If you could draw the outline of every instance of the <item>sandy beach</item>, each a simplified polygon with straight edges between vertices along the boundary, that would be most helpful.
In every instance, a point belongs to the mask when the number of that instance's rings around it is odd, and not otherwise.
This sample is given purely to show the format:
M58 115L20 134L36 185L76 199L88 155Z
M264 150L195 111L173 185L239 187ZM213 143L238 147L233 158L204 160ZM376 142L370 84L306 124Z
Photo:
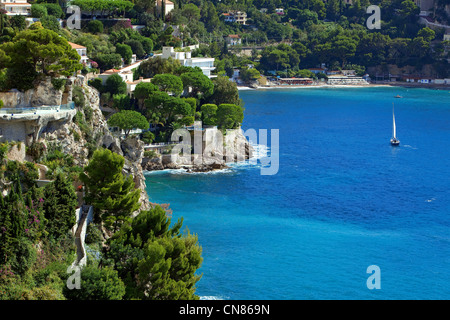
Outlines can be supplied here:
M246 86L237 86L238 90L254 90L277 89L298 89L305 88L303 89L312 88L351 88L374 87L383 87L390 86L395 87L418 88L424 88L442 90L450 90L450 85L426 84L418 83L396 82L385 82L381 83L371 83L363 85L332 85L324 84L302 85L270 85L254 87Z

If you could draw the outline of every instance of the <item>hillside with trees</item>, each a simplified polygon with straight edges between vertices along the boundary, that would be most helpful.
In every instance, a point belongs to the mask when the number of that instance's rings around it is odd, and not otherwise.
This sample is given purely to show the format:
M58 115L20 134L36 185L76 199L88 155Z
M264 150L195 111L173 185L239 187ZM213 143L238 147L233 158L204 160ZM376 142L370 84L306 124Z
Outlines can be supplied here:
M22 15L9 15L0 11L0 92L16 89L21 92L35 88L48 78L53 89L61 93L68 85L75 107L74 116L66 124L65 138L82 145L84 154L75 156L55 142L34 141L30 146L18 141L0 142L0 299L70 299L77 300L100 299L198 299L194 289L201 276L197 272L202 263L201 250L197 236L181 230L183 219L173 223L165 210L159 206L143 209L136 176L130 173L134 164L125 158L122 141L139 144L168 141L173 131L199 121L222 130L238 128L244 122L244 105L235 82L230 81L235 69L239 69L242 81L254 81L265 75L296 77L317 77L307 69L325 64L330 69L354 69L360 76L375 68L410 68L419 73L427 65L438 78L450 78L449 41L443 41L444 29L431 29L419 24L420 8L411 0L376 0L370 3L381 7L381 29L366 28L368 0L353 0L350 4L336 0L173 0L175 8L166 14L155 7L155 2L146 0L75 0L71 2L82 9L81 29L66 28L60 21L70 17L62 2L40 0L32 4L30 15L40 21L29 24ZM72 231L75 221L75 211L80 201L94 206L95 215L87 230L88 264L81 270L82 290L69 290L66 285L69 276L67 269L77 257ZM191 56L215 58L214 77L205 76L201 69L184 66L177 60L157 57L165 45L183 51L188 45L198 45ZM112 75L104 82L98 77L101 72L130 64L134 56L143 63L133 72L133 79L146 78L152 81L139 83L132 94L127 91L127 85L119 75ZM450 19L445 9L449 0L436 0L431 19L449 26ZM109 134L108 125L124 133L118 143L111 136L108 146L102 146L102 135ZM6 157L13 148L26 148L27 161L20 162ZM86 47L90 64L83 64L70 42ZM38 187L39 173L38 164L45 165L50 183ZM228 13L246 12L246 24L226 20ZM90 80L82 85L75 85L75 74L88 75ZM232 46L226 41L228 35L238 35L241 43ZM131 130L137 128L147 131L137 136ZM102 114L99 107L114 112ZM95 114L92 101L98 104ZM0 99L0 108L5 107Z

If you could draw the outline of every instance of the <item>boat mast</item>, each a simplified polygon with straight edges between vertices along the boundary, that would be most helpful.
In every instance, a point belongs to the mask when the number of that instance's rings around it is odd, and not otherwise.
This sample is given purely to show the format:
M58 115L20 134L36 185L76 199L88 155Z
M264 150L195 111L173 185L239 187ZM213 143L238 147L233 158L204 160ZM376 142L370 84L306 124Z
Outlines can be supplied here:
M395 122L394 107L394 103L393 106L393 138L396 139L396 126Z

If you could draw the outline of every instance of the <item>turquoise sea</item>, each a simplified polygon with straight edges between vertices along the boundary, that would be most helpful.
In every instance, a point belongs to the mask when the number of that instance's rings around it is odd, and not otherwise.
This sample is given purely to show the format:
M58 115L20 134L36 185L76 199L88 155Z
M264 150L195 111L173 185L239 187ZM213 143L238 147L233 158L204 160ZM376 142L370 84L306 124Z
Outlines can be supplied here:
M393 87L373 87L369 88L313 88L240 91L245 104L245 117L243 129L279 129L279 172L275 175L261 175L261 164L238 163L226 170L210 173L188 174L177 169L146 174L147 191L152 202L170 203L174 221L184 216L184 226L197 235L203 250L202 278L197 284L197 294L204 299L277 299L281 300L306 299L450 299L450 91ZM378 265L380 289L368 289L367 280L371 274L366 271L370 265ZM392 103L395 103L395 112L400 148L389 145L392 127ZM256 146L258 150L270 152L269 146ZM397 93L404 98L395 100Z

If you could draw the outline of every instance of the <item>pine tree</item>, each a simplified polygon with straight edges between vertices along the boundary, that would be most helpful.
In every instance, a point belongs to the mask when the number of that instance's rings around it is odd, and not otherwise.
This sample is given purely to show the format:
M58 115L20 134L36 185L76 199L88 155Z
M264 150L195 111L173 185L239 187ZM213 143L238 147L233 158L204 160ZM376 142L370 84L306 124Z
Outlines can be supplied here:
M199 298L195 294L195 284L200 280L201 276L195 274L202 262L201 254L202 250L198 243L198 237L190 234L182 235L180 231L184 219L180 219L171 226L171 219L167 217L165 211L158 206L148 211L143 211L129 224L124 225L109 241L110 249L106 254L106 258L112 260L116 269L126 285L126 299L177 300L183 299L192 300Z
M73 227L76 222L75 211L77 204L77 198L74 187L70 181L65 178L63 174L58 174L55 181L45 187L44 196L45 200L43 205L44 213L46 220L46 229L49 234L56 239L67 234L68 231Z
M118 226L128 219L133 212L139 209L140 205L139 199L140 195L139 189L136 190L132 175L125 177L122 173L125 160L123 156L114 153L107 149L100 149L95 151L92 158L89 163L84 169L84 173L80 174L80 178L86 188L85 200L87 204L93 205L96 211L100 213L98 217L101 221L106 222L107 227L113 227L116 231Z

